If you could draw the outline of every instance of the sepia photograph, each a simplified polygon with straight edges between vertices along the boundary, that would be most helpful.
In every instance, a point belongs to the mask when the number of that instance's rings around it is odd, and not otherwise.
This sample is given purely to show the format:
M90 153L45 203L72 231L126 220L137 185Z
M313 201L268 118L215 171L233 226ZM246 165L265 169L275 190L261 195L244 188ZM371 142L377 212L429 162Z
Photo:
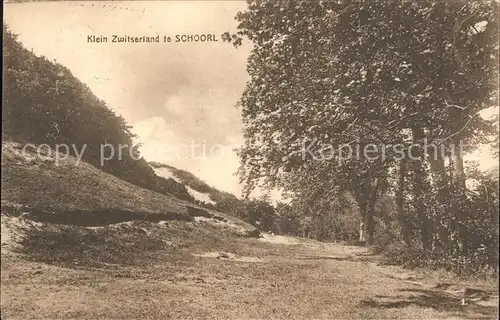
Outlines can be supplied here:
M297 320L441 320L499 319L499 114L500 0L151 0L121 1L7 0L3 1L1 203L1 320L160 320L171 319L256 320L266 319Z

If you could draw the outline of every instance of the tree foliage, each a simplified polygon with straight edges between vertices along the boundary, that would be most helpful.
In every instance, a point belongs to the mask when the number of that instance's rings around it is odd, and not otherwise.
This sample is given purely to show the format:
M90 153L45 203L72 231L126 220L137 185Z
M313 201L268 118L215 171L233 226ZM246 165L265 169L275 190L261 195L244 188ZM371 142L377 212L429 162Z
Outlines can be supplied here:
M259 230L268 232L275 231L275 227L274 225L276 217L275 210L273 206L265 199L245 199L237 212L237 215L247 222L259 228Z
M465 152L472 150L495 131L495 126L478 115L480 111L498 104L498 3L482 1L437 2L433 1L312 1L284 0L280 1L249 1L247 10L238 14L239 30L235 35L226 34L224 39L238 46L243 39L249 39L253 45L247 68L250 78L239 104L242 110L245 144L239 153L241 160L240 176L247 194L258 186L270 188L279 187L290 193L294 199L320 211L319 203L325 199L335 199L348 191L356 201L369 243L374 232L376 204L384 194L399 194L398 217L404 234L412 235L407 245L429 252L445 251L451 254L468 255L470 230L465 226L469 225L471 200L465 188L466 176L461 145L465 145ZM369 144L384 146L398 145L405 156L401 158L395 148L385 149L385 156L372 159L362 156L343 158L340 149L353 145L363 148ZM442 147L443 153L424 148L426 143ZM319 156L327 154L327 161L318 161Z

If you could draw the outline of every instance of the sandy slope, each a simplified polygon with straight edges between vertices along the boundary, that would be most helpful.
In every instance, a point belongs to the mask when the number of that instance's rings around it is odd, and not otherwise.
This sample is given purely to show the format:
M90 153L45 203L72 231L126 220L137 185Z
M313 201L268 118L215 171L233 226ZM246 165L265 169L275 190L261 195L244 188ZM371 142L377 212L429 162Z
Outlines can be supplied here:
M216 202L211 199L209 193L206 193L200 192L194 189L188 185L184 184L189 194L195 199L199 201L207 204L216 205ZM161 167L159 168L153 167L155 174L166 179L173 179L177 182L183 184L183 182L176 176L174 172L168 168L166 167Z
M497 310L493 303L499 299L490 287L476 287L478 295L465 306L461 306L461 298L442 282L406 272L400 269L376 266L376 257L367 256L364 248L320 243L304 239L265 235L262 239L219 238L213 233L206 233L207 227L203 222L179 222L161 236L169 245L135 263L103 264L98 267L87 266L83 263L64 266L31 261L6 249L2 250L1 307L5 319L494 319ZM151 223L146 228L151 232L146 236L160 236L159 227ZM115 227L110 233L117 232Z
M30 212L41 221L47 221L71 224L97 225L139 219L155 221L164 220L191 220L196 217L207 217L218 216L220 221L227 221L238 225L242 231L252 234L258 233L256 228L232 216L206 209L179 199L169 194L162 194L128 183L85 162L80 162L76 165L77 161L74 157L58 158L53 150L46 148L41 153L33 149L23 149L23 144L12 141L2 141L2 213L9 210L11 214L19 215L23 212Z

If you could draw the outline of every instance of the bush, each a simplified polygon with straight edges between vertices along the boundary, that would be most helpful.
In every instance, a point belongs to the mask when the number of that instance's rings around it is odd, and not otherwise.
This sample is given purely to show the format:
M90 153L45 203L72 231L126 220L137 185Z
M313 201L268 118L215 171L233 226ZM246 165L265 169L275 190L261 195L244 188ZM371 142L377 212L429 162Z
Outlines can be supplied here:
M245 221L253 225L262 231L271 232L276 232L275 223L276 216L275 211L272 205L268 202L264 200L254 199L243 201L237 213L238 216Z

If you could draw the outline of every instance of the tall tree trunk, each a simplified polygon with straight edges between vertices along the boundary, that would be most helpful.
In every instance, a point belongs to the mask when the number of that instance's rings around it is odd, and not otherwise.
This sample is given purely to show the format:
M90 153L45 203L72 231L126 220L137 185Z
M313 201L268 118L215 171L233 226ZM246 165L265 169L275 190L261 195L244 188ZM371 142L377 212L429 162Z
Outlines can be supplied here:
M369 196L367 205L366 226L366 244L369 246L373 245L374 241L375 222L374 217L376 208L375 208L379 190L380 181L379 177L375 178L371 187L368 192Z
M466 193L466 181L464 169L464 164L460 141L456 139L451 146L452 150L451 158L452 164L452 182L453 192L455 196L453 202L454 226L457 243L458 254L459 253L466 256L468 252L469 233L464 223L466 219L463 205L459 202L465 201Z
M452 166L453 172L453 183L454 187L462 191L466 189L466 182L464 168L464 164L462 152L460 144L460 141L455 141L451 146L452 150L451 159L453 167Z
M357 202L360 214L359 233L359 240L358 238L359 243L367 244L366 243L366 227L367 205L367 201L364 195L365 194L357 194L356 197Z
M370 246L373 239L373 235L368 234L370 229L369 224L371 220L369 217L373 214L370 211L370 206L369 191L367 187L363 186L359 186L356 191L356 199L358 206L360 214L359 235L359 242Z
M374 223L375 225L374 216L374 204L370 201L365 201L365 204L360 206L359 207L361 213L361 217L359 231L359 242L363 243L367 246L371 246L373 244L374 234Z
M375 178L371 183L365 183L358 185L353 185L353 189L355 197L360 213L359 242L364 243L368 246L372 245L374 236L375 224L374 216L375 212L375 207L377 199L379 186L379 178Z
M364 223L365 218L362 214L361 220L360 218L359 231L359 240L358 238L359 243L366 243L365 228L365 221Z
M406 245L411 249L411 230L409 218L405 211L404 205L405 189L406 162L406 161L404 157L399 163L397 185L395 197L398 219L400 226L401 236Z
M494 235L493 240L488 251L489 261L490 266L492 266L494 271L496 275L498 275L499 265L499 258L498 243L497 239L499 238L499 232L498 228L494 228ZM488 208L491 213L491 220L493 225L498 226L499 220L499 216L498 203L495 204L495 201L491 199L490 195L492 195L489 185L485 182L484 187L485 191L485 195Z
M450 195L448 182L448 178L445 165L443 152L435 150L429 154L430 160L429 160L432 178L432 188L437 195L435 204L434 204L434 213L433 220L435 229L433 236L432 250L435 251L441 246L445 245L449 240L449 235L446 218L449 212L449 203Z
M423 129L419 127L412 128L413 142L420 146L416 151L412 150L414 173L414 183L413 187L414 199L414 204L419 221L420 227L421 240L424 250L430 250L432 243L432 230L431 222L428 216L425 196L426 180L426 173L424 167L425 160L424 159L424 153L422 149L423 143L425 136Z
M366 216L366 245L369 246L373 245L374 241L375 219L374 221L375 209L375 200L377 199L371 199L368 204L368 208Z

